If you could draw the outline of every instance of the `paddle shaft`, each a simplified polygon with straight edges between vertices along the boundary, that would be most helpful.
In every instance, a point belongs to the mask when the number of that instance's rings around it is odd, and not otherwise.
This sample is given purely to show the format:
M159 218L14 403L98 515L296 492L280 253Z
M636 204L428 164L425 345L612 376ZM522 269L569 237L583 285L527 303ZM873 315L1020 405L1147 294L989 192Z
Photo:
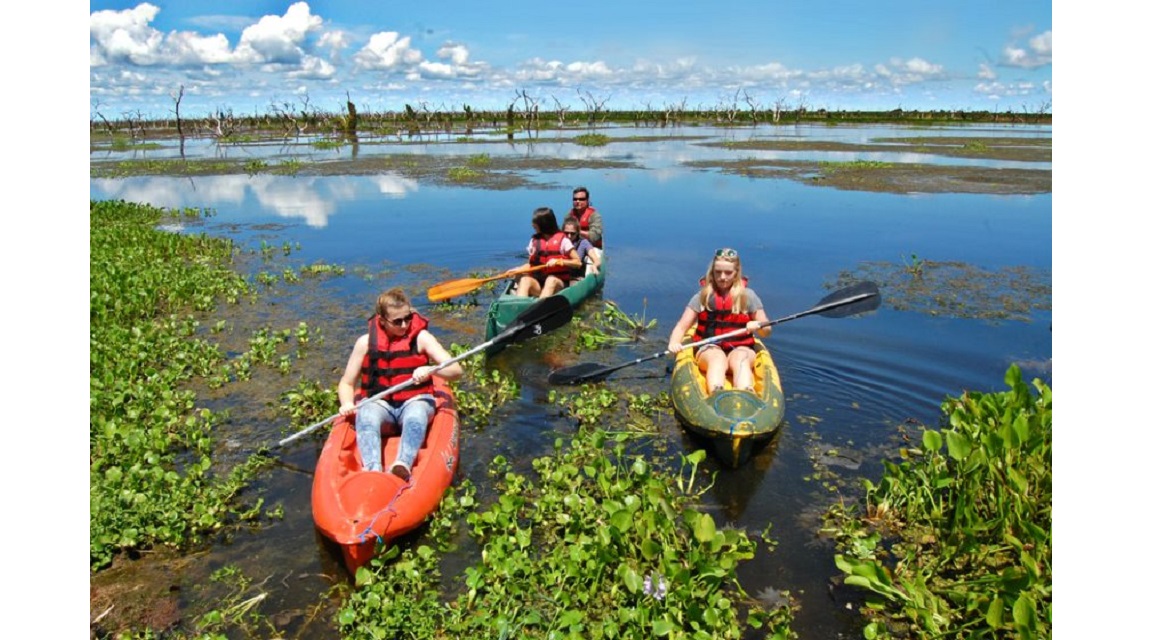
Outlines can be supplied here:
M779 324L810 315L823 313L863 301L878 295L878 291L869 289L863 292L820 304L808 310L766 322L757 323L756 329ZM618 365L576 376L567 382L574 383L590 379L602 379L611 373L624 368L667 356L672 351L668 349L658 353ZM683 348L693 348L721 341L748 333L749 329L745 327L699 341L683 345ZM828 297L835 297L835 293Z
M496 344L515 339L522 334L528 337L543 334L569 321L573 315L570 303L561 296L551 296L542 299L517 316L506 329L487 341L457 356L437 365L430 371L430 375L451 365L483 351ZM388 388L360 401L355 405L357 409L364 404L390 395L416 384L412 378ZM338 418L342 414L338 413L279 441L276 446L280 447L314 431Z
M354 409L358 409L366 403L386 397L416 384L413 378L409 379L362 400L355 404ZM294 434L279 441L276 446L282 446L308 434L338 418L341 414L337 413ZM430 375L460 361L465 359L489 347L495 338L485 343L449 360L437 365L431 370Z
M436 302L454 297L465 295L477 289L488 282L525 274L547 268L549 265L538 265L534 266L513 268L495 276L483 278L467 278L449 281L435 285L428 290L427 295L430 301Z

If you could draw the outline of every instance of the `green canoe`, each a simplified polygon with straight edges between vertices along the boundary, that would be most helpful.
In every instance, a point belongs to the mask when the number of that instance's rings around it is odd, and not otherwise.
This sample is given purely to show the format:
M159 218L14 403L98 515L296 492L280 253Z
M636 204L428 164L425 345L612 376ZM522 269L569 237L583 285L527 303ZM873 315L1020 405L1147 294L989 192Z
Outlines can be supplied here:
M486 325L486 340L490 340L504 330L508 324L522 312L540 300L535 297L516 296L514 292L517 284L517 280L510 280L509 284L488 309ZM587 276L570 284L555 295L559 295L568 299L574 309L586 299L602 289L605 280L606 268L602 261L598 274ZM492 350L498 351L499 347Z
M707 396L704 376L695 362L695 349L686 349L678 353L672 375L671 397L676 418L684 427L708 441L718 458L731 468L738 468L751 457L755 449L772 439L783 419L785 404L778 372L767 348L758 339L755 344L756 356L754 366L755 392L731 389L731 380L726 381L724 390Z

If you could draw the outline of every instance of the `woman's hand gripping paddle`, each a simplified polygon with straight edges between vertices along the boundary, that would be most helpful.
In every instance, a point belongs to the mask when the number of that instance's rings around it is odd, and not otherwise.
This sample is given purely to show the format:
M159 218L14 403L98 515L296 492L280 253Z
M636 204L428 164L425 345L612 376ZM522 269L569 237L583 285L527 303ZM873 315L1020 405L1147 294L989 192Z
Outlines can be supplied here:
M549 265L536 265L538 266L514 268L497 275L485 278L465 278L447 281L433 286L427 292L428 299L433 302L437 302L451 298L465 295L479 288L487 282L517 276L547 268Z
M487 341L451 359L437 365L432 369L433 373L496 345L512 344L545 334L568 323L573 316L573 310L569 301L561 296L549 296L540 300L517 316L503 331ZM338 413L280 440L275 446L280 447L314 431L339 417ZM402 383L395 385L357 403L356 407L373 400L383 398L415 384L414 380L410 379Z
M835 291L818 302L816 306L808 310L761 324L760 327L771 326L810 315L821 315L831 318L842 318L875 310L880 306L881 298L878 286L874 282L864 281ZM612 366L604 366L593 363L582 363L554 371L547 377L550 384L572 385L603 380L615 371L668 355L670 351L666 350L659 353L637 359L623 364ZM684 348L697 347L749 333L747 327L737 330L685 345Z

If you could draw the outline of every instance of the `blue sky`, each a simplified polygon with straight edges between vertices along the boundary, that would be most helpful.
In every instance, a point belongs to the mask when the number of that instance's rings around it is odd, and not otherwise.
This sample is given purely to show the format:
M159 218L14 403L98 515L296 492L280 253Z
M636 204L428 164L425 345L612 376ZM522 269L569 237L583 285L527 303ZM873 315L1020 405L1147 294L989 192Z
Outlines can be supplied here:
M183 84L182 114L203 115L223 107L238 114L267 113L273 105L341 111L347 94L361 111L394 110L402 107L503 109L525 94L543 109L580 109L595 103L609 109L711 108L722 105L846 110L943 109L1052 112L1052 3L1008 0L932 3L916 0L789 2L738 0L712 3L586 0L582 2L364 2L359 0L143 2L99 0L90 3L90 109L112 119L126 112L163 117L173 112L175 91Z

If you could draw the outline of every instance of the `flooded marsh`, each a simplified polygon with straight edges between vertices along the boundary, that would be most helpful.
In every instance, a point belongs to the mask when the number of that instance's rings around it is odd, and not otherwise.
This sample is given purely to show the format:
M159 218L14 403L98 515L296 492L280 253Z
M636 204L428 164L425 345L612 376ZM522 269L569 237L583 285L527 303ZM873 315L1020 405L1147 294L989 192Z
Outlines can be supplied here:
M443 344L467 347L482 342L485 314L500 281L447 304L429 304L422 293L442 280L498 273L523 262L531 211L540 205L567 212L572 188L583 185L604 217L608 278L601 296L580 308L570 326L492 357L469 360L461 390L494 399L505 389L494 376L515 382L515 396L494 405L483 423L464 424L459 481L472 483L479 506L499 493L489 464L504 457L516 473L530 473L532 461L575 439L582 423L642 432L652 463L671 467L702 446L674 422L667 405L669 359L647 362L582 391L548 385L549 371L585 361L611 365L659 352L717 247L740 250L750 282L773 318L807 309L845 278L877 281L885 298L881 310L855 319L808 318L777 327L769 341L789 406L780 434L742 469L726 470L708 456L699 465L711 488L694 505L722 527L746 531L758 550L736 570L743 589L762 603L789 598L797 605L792 628L805 638L858 636L857 598L840 588L830 542L819 534L819 516L832 502L858 499L860 478L874 478L918 424L936 425L944 396L1002 386L1005 368L1016 362L1030 375L1051 381L1051 126L917 128L872 126L687 128L664 131L605 128L608 144L588 147L569 140L585 130L529 139L445 139L327 147L305 140L223 148L203 141L160 140L143 148L117 149L94 140L91 156L90 197L208 210L212 215L170 224L177 233L229 238L242 256L234 265L258 294L201 314L201 332L223 322L215 339L230 362L250 348L253 331L287 332L268 366L252 366L250 377L213 389L206 379L190 382L198 405L227 415L214 430L217 463L224 469L300 427L284 410L285 395L310 383L331 390L380 290L405 286ZM104 634L147 626L189 629L208 610L245 603L285 638L331 638L339 632L338 613L351 596L351 578L311 523L310 478L324 435L318 434L275 454L243 495L263 500L262 515L249 523L228 527L185 552L158 548L120 556L91 577L93 628ZM440 566L451 593L480 551L461 531ZM613 311L656 324L643 331L621 331L608 320ZM400 545L407 551L431 538L425 531ZM234 565L247 580L217 574ZM306 345L296 330L306 324Z

